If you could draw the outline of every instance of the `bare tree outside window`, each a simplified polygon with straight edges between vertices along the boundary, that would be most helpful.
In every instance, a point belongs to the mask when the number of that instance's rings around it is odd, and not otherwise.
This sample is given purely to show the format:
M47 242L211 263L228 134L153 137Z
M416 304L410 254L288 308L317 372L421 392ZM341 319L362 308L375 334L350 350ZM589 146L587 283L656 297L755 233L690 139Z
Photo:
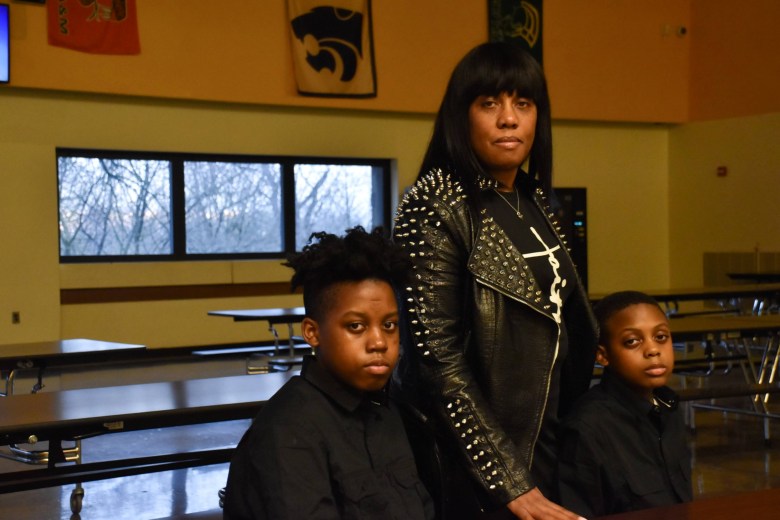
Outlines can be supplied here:
M346 229L359 225L369 230L375 226L373 215L373 180L372 167L367 165L331 165L297 164L294 169L295 180L296 220L296 250L301 250L308 241L313 232L325 231L341 235Z
M170 261L238 259L279 259L304 247L313 232L323 231L340 234L358 224L369 230L381 225L390 227L392 161L383 159L217 154L56 148L59 198L60 262L65 263Z
M283 250L283 240L281 180L281 165L270 163L198 162L185 162L185 211L187 254L207 254L277 252Z
M62 256L139 255L164 255L171 254L170 163L166 161L76 157L58 157L59 180L60 250Z

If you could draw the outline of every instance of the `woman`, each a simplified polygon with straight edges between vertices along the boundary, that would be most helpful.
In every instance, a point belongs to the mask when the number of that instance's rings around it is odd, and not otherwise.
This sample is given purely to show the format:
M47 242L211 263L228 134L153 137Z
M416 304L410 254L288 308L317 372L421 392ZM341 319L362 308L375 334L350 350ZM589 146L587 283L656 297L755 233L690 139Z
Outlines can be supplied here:
M474 518L482 511L511 518L573 519L578 517L555 504L556 430L559 415L589 386L596 346L595 325L586 295L548 207L544 194L550 190L552 154L550 108L544 75L533 57L512 43L486 43L470 51L454 69L436 119L433 135L416 182L399 205L393 237L407 248L414 263L414 282L406 295L411 343L397 375L403 394L431 421L441 452L445 517Z

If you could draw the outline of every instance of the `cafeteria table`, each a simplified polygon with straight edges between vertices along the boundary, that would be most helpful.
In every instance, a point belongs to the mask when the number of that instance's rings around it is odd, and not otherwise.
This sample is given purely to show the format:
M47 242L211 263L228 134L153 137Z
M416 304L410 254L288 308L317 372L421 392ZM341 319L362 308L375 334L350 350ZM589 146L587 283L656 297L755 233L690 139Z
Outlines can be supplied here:
M702 362L714 364L714 345L722 345L727 353L720 360L738 365L742 371L744 388L749 388L753 385L773 384L777 382L777 373L780 362L780 315L774 314L762 315L713 315L691 316L670 320L670 328L674 342L702 342L705 346L706 357L702 358ZM752 394L751 409L702 403L692 404L688 422L693 427L693 408L704 408L758 416L764 418L764 432L765 440L769 440L769 419L780 417L768 409L769 393Z
M599 517L604 520L731 520L742 517L754 520L766 520L780 517L780 489L774 488L710 498L699 499L692 502Z
M5 374L5 393L0 393L0 397L13 394L14 381L17 374L20 370L38 370L38 381L32 391L37 391L41 389L43 372L46 368L83 365L89 363L124 360L134 358L139 352L147 348L143 345L103 341L91 339L65 339L60 340L10 344L0 344L0 374Z
M37 380L32 389L33 394L39 392L43 387L43 374L45 369L53 367L82 366L86 364L131 359L147 348L143 345L121 343L87 339L65 339L60 340L0 345L0 374L5 374L5 392L0 394L2 402L14 399L14 383L19 370L37 370ZM44 464L50 456L49 450L34 450L22 448L15 443L9 443L7 450L0 450L0 456L32 464ZM58 446L59 453L66 460L81 461L81 439L73 439L73 445L66 448Z
M262 355L250 358L247 365L247 373L266 373L270 368L267 363L253 364L251 360L273 361L273 365L282 366L301 365L302 357L296 353L296 340L293 328L296 323L300 323L305 316L305 307L288 307L286 308L267 308L251 309L221 310L209 311L207 315L232 318L235 322L254 321L262 321L267 322L274 339L274 353L272 357ZM287 325L288 331L288 351L286 355L282 354L280 347L280 339L276 325Z
M763 272L730 272L726 275L731 279L737 281L747 281L753 283L776 283L780 282L780 272L776 271L765 271Z
M648 294L666 307L667 313L672 317L679 312L679 302L716 300L719 304L720 310L738 312L742 313L747 306L742 303L750 300L750 314L763 314L768 309L780 301L780 283L759 283L757 284L736 284L724 286L710 286L664 289L646 289L642 291ZM593 293L588 296L593 304L603 298L607 294Z
M253 418L265 402L294 375L295 370L259 375L246 375L167 382L22 394L0 399L0 445L7 446L22 443L48 441L50 455L43 466L37 469L0 473L0 494L75 483L79 485L71 496L71 508L77 513L83 494L80 482L228 462L234 448L212 449L186 453L165 453L160 455L85 463L67 458L61 448L62 442L120 432Z

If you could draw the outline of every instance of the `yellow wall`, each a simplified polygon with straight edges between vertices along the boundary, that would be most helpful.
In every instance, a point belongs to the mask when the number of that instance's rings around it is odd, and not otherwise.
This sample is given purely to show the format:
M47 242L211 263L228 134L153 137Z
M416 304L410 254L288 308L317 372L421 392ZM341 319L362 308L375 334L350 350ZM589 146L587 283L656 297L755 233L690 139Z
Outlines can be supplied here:
M0 97L0 235L4 240L0 257L0 343L59 337L88 336L156 344L215 343L234 340L219 334L218 318L206 318L205 310L227 306L227 302L207 302L190 312L196 302L174 303L164 313L159 310L163 304L111 304L104 307L84 305L64 306L60 322L59 289L63 288L196 283L208 284L288 280L288 274L275 262L248 269L244 263L186 264L171 271L171 265L58 266L56 154L56 146L151 150L262 154L266 153L341 156L388 157L395 159L398 170L407 180L414 176L430 132L430 116L420 116L280 108L181 102L165 102L140 98L48 93L6 89ZM10 325L11 311L22 311L22 324ZM257 306L256 302L245 300L228 306Z
M399 191L412 182L431 129L432 117L319 109L272 108L187 102L166 102L137 98L35 92L7 88L0 99L0 173L0 236L4 237L3 253L0 257L0 337L5 342L84 336L165 346L250 341L259 337L260 324L238 324L205 315L211 309L287 305L300 301L294 296L133 303L89 304L59 306L59 288L138 286L197 283L207 284L286 280L288 273L275 262L230 262L170 264L58 265L57 194L54 154L56 146L232 153L264 153L391 157L397 161ZM666 286L669 275L663 245L651 256L635 254L643 247L644 233L633 232L635 221L647 227L649 219L643 214L612 220L610 213L632 214L634 202L623 194L637 183L651 200L665 201L666 128L660 126L574 123L557 123L555 129L558 186L588 186L591 224L591 288L602 291L619 288L625 283L651 282L655 286ZM616 237L625 247L617 258L634 266L634 272L614 268L611 242ZM10 312L22 311L22 324L10 325Z
M210 2L138 0L143 55L133 57L95 56L49 47L45 41L45 10L39 6L12 3L12 87L0 87L0 343L83 336L164 346L250 341L262 336L259 324L238 324L204 314L211 309L298 304L298 296L75 305L59 306L60 288L139 286L166 284L215 284L285 280L287 272L275 262L230 262L83 266L58 265L57 193L54 151L57 146L200 152L385 157L397 160L399 192L412 181L429 136L432 117L451 67L465 50L486 37L485 1L460 2L455 10L449 1L373 0L379 96L368 100L327 100L299 97L294 93L282 2ZM555 185L588 188L591 291L700 285L701 256L704 251L731 249L777 249L777 212L770 212L779 158L771 139L780 129L780 112L774 91L778 50L766 18L778 19L776 2L752 0L738 4L749 16L735 18L728 30L718 30L726 18L708 8L711 0L545 0L545 61L555 113ZM720 59L752 80L756 99L730 96L739 82L734 78L717 85ZM745 34L770 46L757 48L759 64L739 59ZM690 117L716 120L675 126L629 123L633 121L687 121ZM707 54L714 34L726 43L715 57ZM713 169L723 163L731 169L728 178L716 178ZM11 325L11 311L22 311L22 324ZM688 37L675 36L675 29L690 24Z
M589 291L602 293L629 288L661 288L669 285L668 206L667 164L668 160L668 128L663 126L571 123L554 125L555 161L555 184L562 186L587 186L589 274Z
M0 271L0 344L23 340L52 339L59 337L60 329L59 282L56 188L56 182L52 176L54 166L51 146L17 138L15 132L4 123L14 120L11 110L0 109L0 173ZM21 311L22 324L12 325L10 316L13 311ZM7 96L0 96L0 106L6 106ZM37 117L34 113L27 117Z
M375 54L378 79L378 98L354 100L322 99L298 96L293 75L285 1L233 0L229 2L211 2L187 0L137 0L141 54L136 56L97 56L49 46L46 39L46 11L40 6L12 5L13 55L13 81L16 86L87 92L117 93L132 95L279 105L343 107L362 109L429 112L434 111L441 92L429 85L443 85L449 69L466 50L485 38L487 27L486 3L479 1L461 2L456 10L447 0L398 0L373 2ZM435 53L419 52L429 46L437 48ZM458 36L453 38L453 28L457 28ZM445 18L447 23L431 23ZM446 40L447 46L435 44Z
M768 113L780 111L780 97L777 92L780 79L780 32L777 25L780 20L780 3L775 0L745 0L738 2L727 0L692 0L690 99L690 120L708 120Z
M695 286L703 283L702 255L706 252L753 252L757 246L760 251L780 251L780 201L780 150L777 139L780 134L780 113L688 124L670 131L669 193L670 221L671 281L673 287ZM717 166L727 166L728 176L717 177Z
M12 72L14 85L22 87L171 98L314 107L330 107L388 111L433 113L437 108L448 76L455 63L468 49L487 39L487 2L483 0L373 0L373 27L378 89L377 98L353 100L323 99L296 95L284 1L233 0L229 3L186 0L137 0L141 54L136 56L95 56L47 45L45 10L42 6L12 5ZM687 114L688 39L662 33L662 26L673 28L688 23L689 0L589 0L585 2L545 0L544 51L556 118L628 121L685 121Z
M544 0L544 65L549 84L554 117L560 119L580 119L604 121L682 122L688 120L688 80L690 37L678 35L678 29L690 25L689 0Z

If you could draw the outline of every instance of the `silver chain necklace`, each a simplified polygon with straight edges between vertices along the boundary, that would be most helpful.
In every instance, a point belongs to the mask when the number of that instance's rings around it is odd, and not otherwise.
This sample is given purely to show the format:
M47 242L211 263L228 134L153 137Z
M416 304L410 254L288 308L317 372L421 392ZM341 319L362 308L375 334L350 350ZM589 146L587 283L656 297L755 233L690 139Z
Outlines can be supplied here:
M520 195L518 191L516 185L514 188L514 192L517 198L517 208L510 202L508 198L503 195L499 190L495 189L494 190L500 197L513 211L519 219L523 219L523 216L520 210Z

